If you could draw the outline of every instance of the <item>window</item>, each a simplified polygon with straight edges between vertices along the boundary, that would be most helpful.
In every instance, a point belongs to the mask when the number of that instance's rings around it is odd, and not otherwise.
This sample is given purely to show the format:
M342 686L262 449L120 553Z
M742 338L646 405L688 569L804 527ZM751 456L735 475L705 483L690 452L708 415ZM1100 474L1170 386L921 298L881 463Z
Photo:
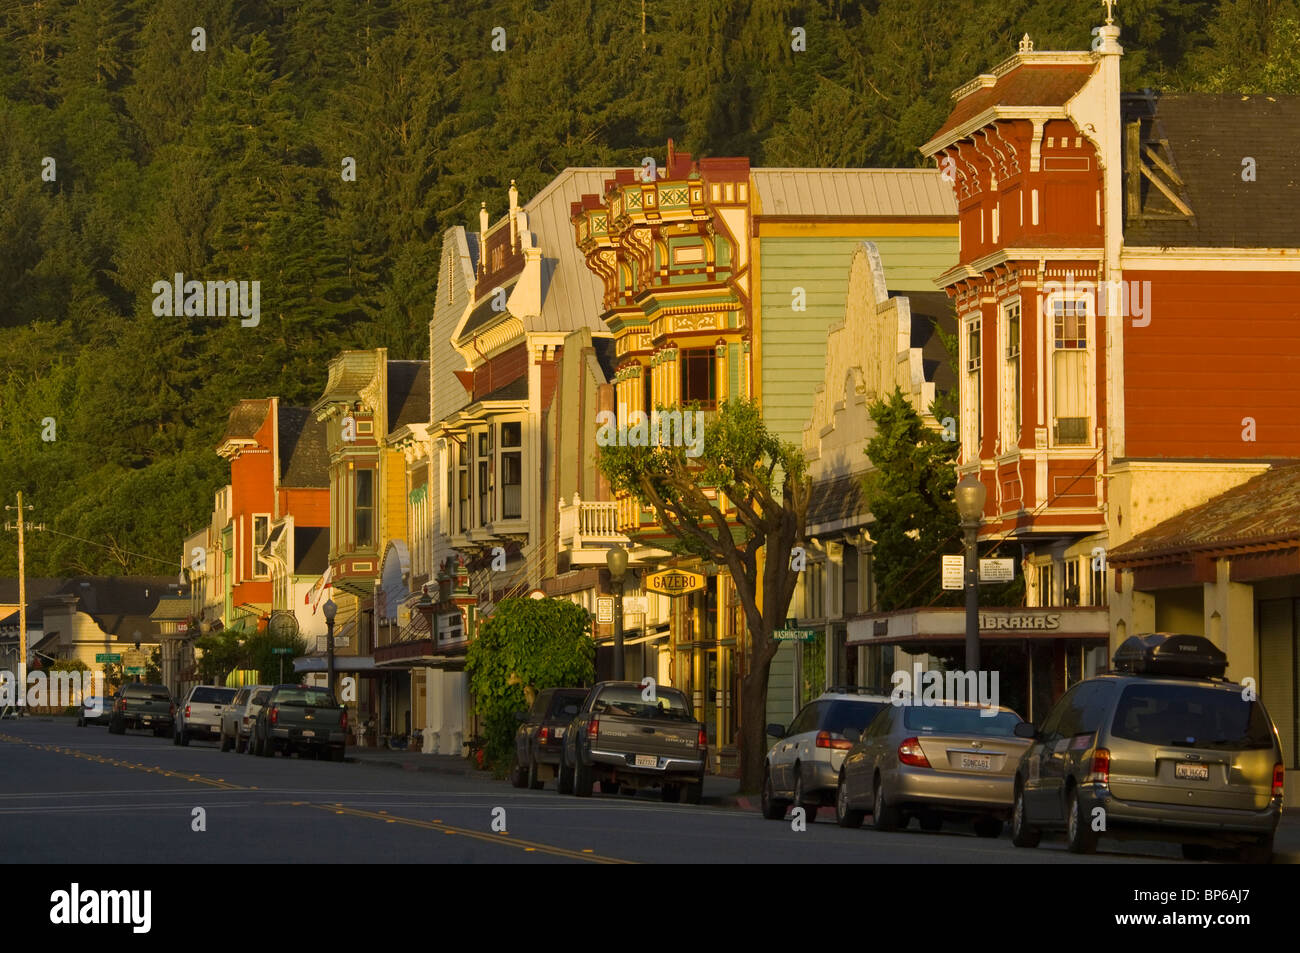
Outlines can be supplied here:
M1062 297L1051 298L1051 316L1053 328L1053 343L1051 369L1053 377L1054 419L1054 443L1058 445L1083 445L1089 442L1088 432L1090 421L1087 347L1088 305L1086 296Z
M500 425L501 465L501 511L503 519L519 519L522 515L522 452L521 421L504 422Z
M1091 571L1090 604L1096 606L1104 606L1108 604L1108 594L1106 586L1106 572L1103 559L1098 558L1090 559Z
M468 449L466 443L460 443L458 447L459 460L458 469L458 527L460 533L466 533L468 526L470 503L470 495L468 457Z
M1064 606L1080 606L1079 569L1079 559L1067 559L1063 565L1064 573Z
M809 619L819 619L825 617L824 593L825 563L819 562L809 562L805 576L805 596L804 601L805 617Z
M681 398L683 405L698 402L705 409L714 409L716 405L716 383L714 349L710 348L683 350L680 357L681 369Z
M1037 583L1038 605L1043 607L1055 605L1054 598L1054 562L1048 562L1037 566Z
M654 409L653 400L652 376L650 367L644 364L641 369L643 385L643 393L644 409L646 413L650 413Z
M354 522L355 531L354 543L357 548L370 548L374 546L374 469L357 469L355 473Z
M1004 410L1003 445L1007 448L1019 445L1022 425L1021 370L1020 364L1021 344L1021 306L1018 301L1006 305L1003 311L1004 319L1005 377L1003 406Z
M981 386L981 372L982 360L980 334L982 319L974 318L967 322L966 335L966 358L967 398L965 405L968 436L968 441L972 448L970 456L978 458L982 441Z
M270 514L254 514L253 518L253 559L254 575L260 577L270 576L271 572L271 566L260 557L260 553L269 536L270 520Z
M491 442L490 431L478 433L477 444L477 489L479 501L479 516L478 525L485 526L492 522L493 514L491 495Z

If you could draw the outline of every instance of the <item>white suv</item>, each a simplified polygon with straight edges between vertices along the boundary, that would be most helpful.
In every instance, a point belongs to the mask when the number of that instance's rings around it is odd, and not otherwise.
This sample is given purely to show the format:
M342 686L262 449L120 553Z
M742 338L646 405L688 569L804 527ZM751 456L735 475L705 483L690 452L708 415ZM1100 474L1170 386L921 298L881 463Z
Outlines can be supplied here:
M853 742L880 711L890 706L889 695L860 693L852 689L830 690L804 706L788 728L774 724L767 726L767 734L780 739L767 753L761 802L762 812L767 819L781 819L792 804L803 807L809 820L813 819L819 806L832 804L842 763Z
M219 739L222 713L235 697L236 688L200 685L192 688L185 699L178 707L174 730L174 744L187 746L192 738L201 737L212 740Z

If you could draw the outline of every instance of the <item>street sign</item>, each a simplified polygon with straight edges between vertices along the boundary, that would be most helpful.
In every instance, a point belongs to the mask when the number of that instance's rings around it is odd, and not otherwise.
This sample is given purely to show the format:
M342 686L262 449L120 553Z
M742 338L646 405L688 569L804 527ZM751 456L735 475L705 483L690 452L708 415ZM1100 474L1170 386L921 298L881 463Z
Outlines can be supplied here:
M97 653L94 660L98 663L120 663L122 659L121 653Z
M1010 558L991 558L989 559L980 559L980 582L990 582L994 583L1009 582L1014 580L1014 560Z
M782 629L773 631L773 636L776 641L814 642L817 631L811 629Z
M942 590L963 590L964 559L963 555L942 555Z
M143 676L145 673L145 668L142 666L127 666L125 669L125 675L134 675Z
M272 648L272 655L289 655L293 654L293 649L286 647L276 647Z
M613 622L614 610L614 598L612 597L597 597L597 622L600 624L609 624Z
M681 570L672 569L648 575L645 579L645 589L649 592L653 592L675 597L705 588L705 578L702 574Z

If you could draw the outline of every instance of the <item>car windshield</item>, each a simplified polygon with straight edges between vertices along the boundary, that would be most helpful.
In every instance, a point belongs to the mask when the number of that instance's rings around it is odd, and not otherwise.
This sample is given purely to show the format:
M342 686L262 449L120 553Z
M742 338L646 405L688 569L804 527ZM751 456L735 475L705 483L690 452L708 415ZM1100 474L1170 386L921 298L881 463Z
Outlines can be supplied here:
M126 686L123 694L133 697L143 697L158 700L171 700L170 694L164 686L160 686L136 684Z
M234 697L235 689L215 687L197 687L193 692L190 698L191 703L200 703L223 704L229 703Z
M658 717L691 722L695 720L684 696L677 692L660 688L655 692L654 701L644 701L641 689L634 687L611 687L602 690L593 707L593 713L650 718Z
M839 700L831 703L822 719L821 728L832 733L843 735L850 729L857 730L860 734L880 711L889 705L885 702L872 702Z
M300 705L306 707L336 707L336 703L333 698L332 693L326 689L306 688L291 688L278 691L275 698L276 704L289 705Z
M904 725L908 730L938 734L947 734L1013 737L1015 726L1022 721L1014 712L998 711L990 717L984 713L990 710L972 706L905 706Z
M1148 683L1127 686L1121 696L1110 732L1117 737L1149 744L1234 750L1272 748L1273 736L1268 717L1258 701L1245 701L1238 692L1178 683L1158 684Z

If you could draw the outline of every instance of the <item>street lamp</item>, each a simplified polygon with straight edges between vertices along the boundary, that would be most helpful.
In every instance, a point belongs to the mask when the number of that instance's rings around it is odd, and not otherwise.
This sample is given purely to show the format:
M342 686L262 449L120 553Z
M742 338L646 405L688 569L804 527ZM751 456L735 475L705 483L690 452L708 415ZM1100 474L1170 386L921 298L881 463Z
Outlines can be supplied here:
M624 577L628 563L628 552L617 544L608 550L606 560L614 591L615 657L614 676L615 680L624 680L625 676L623 633L623 591Z
M972 473L964 477L955 488L956 505L965 537L966 637L965 641L966 669L969 673L979 670L978 576L978 531L980 527L986 499L986 489L978 476Z
M334 656L334 624L338 606L329 597L322 607L323 614L326 622L327 630L327 653L328 687L332 694L334 688L335 667Z

